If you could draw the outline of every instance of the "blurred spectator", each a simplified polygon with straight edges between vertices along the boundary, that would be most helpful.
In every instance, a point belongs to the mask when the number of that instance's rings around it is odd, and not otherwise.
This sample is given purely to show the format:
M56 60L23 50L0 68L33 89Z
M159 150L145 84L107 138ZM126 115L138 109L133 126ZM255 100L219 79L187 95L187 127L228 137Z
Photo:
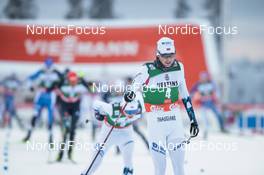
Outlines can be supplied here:
M229 99L228 99L231 103L248 104L263 104L264 102L264 93L263 89L264 81L264 63L262 62L256 62L256 63L248 61L247 59L240 59L240 61L237 61L230 64L229 71L229 81L228 86L229 84L228 95Z
M188 14L190 11L191 10L186 0L176 0L177 2L176 11L175 9L175 14L176 18L184 18L188 17Z
M16 19L25 19L36 18L36 6L34 2L34 0L9 0L6 7L5 6L4 12L7 18Z
M3 115L4 123L8 124L9 127L12 127L12 120L14 117L17 121L20 128L23 129L24 127L20 118L17 114L16 106L15 102L16 98L16 93L21 87L22 82L18 79L15 73L13 73L9 76L5 77L2 83L4 89L3 93L4 105Z
M92 18L112 18L114 17L113 12L113 4L114 0L92 0L92 4L89 12L89 16Z
M83 0L68 0L68 2L70 6L70 11L67 13L66 18L71 19L75 19L82 18L84 14L83 11L84 11L83 6Z

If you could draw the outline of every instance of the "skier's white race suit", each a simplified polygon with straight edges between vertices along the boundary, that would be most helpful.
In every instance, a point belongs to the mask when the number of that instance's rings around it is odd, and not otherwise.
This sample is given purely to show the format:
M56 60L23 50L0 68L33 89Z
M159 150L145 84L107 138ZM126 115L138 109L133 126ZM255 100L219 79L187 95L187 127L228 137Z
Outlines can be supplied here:
M122 154L124 165L124 170L123 174L128 175L133 174L133 169L132 158L134 146L133 130L132 123L137 119L141 118L143 99L136 98L133 102L127 104L126 108L125 108L123 113L117 122L115 123L121 111L121 109L125 102L120 103L120 99L119 102L111 103L106 103L102 101L95 101L94 106L93 104L93 109L98 111L101 115L105 115L105 116L97 143L96 148L94 155L97 153L100 148L100 144L102 144L113 125L114 128L109 137L105 145L101 148L100 152L88 174L93 174L102 162L104 156L108 149L114 145L118 146Z
M134 79L133 85L132 87L134 92L141 91L144 99L144 104L146 112L145 116L147 120L149 146L155 169L155 175L164 175L166 167L166 154L169 154L172 162L174 173L176 175L184 175L184 170L183 166L184 162L184 151L183 147L177 147L184 139L184 130L182 120L182 118L179 107L180 99L187 98L189 95L186 85L184 73L184 68L182 63L175 61L173 66L165 71L157 68L154 63L146 63L139 72Z

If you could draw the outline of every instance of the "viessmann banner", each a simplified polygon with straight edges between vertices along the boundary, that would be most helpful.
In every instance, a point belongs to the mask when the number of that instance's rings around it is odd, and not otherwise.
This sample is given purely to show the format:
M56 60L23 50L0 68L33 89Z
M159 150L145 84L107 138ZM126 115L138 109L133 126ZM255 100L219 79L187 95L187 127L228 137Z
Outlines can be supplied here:
M156 41L160 38L167 27L152 26L138 27L94 27L89 30L80 29L80 26L70 25L65 26L45 25L16 25L0 24L0 35L1 39L0 44L0 55L1 59L7 59L23 61L38 61L43 60L43 57L50 56L54 57L55 60L59 62L93 63L98 62L133 62L144 61L155 57L155 51ZM178 56L185 60L185 58L193 61L204 60L204 50L201 35L195 34L196 35L176 33L178 35L167 35L175 40ZM172 25L169 26L176 27Z
M171 32L178 27L184 27L184 24L164 24L162 27L158 25L116 26L96 27L85 33L79 28L73 26L65 25L56 26L52 25L36 25L0 23L0 60L19 61L25 62L30 61L42 62L48 56L53 57L56 62L61 63L116 63L143 62L155 59L156 46L156 42L160 37L165 36L174 38L177 52L177 58L182 61L185 65L186 72L191 72L191 74L197 76L199 72L206 69L206 54L204 40L201 34L183 33L179 32L176 34ZM188 25L189 29L195 29L200 30L194 25ZM63 27L64 30L59 31ZM164 31L169 29L171 31Z

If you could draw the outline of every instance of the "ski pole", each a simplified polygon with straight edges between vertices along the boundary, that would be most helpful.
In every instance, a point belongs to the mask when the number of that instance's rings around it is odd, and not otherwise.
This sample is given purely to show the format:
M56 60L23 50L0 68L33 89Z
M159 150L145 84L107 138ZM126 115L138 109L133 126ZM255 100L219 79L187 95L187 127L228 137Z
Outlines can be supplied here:
M189 144L191 139L193 138L193 136L189 136L191 137L188 137L188 139L184 140L179 144L178 144L176 148L178 149L179 148L185 144Z
M105 144L114 128L120 118L123 113L123 112L127 105L127 101L124 106L122 108L118 117L115 121L113 126L111 128L103 142L100 146L100 147L94 158L85 174L86 175L88 174L93 165L101 150Z

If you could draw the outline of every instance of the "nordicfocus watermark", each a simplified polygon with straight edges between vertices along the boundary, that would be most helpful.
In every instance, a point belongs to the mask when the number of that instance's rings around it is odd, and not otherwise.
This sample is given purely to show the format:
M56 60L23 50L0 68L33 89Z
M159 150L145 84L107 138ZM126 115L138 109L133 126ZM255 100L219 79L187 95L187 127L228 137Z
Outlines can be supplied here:
M68 25L54 25L56 24L44 26L45 25L38 25L32 24L34 25L27 25L26 28L26 34L29 35L67 35L71 34L82 35L102 35L106 34L106 27L104 26L86 26Z
M120 83L116 84L98 83L93 83L92 86L92 91L102 93L100 92L106 93L104 92L117 93L123 93L130 90L137 89L141 91L142 92L149 92L153 93L158 92L167 92L171 91L171 88L177 87L180 85L176 82L172 82L165 82L157 83L157 85L149 85L151 86L146 85L142 85L139 83L135 83L132 85L127 85Z
M39 152L46 151L53 151L68 150L71 148L72 148L78 151L88 151L96 149L96 148L93 143L89 142L82 142L68 141L64 143L58 142L49 143L45 142L38 142L32 141L34 142L28 141L26 145L26 150L29 151L35 151Z
M91 142L84 142L68 141L64 143L60 142L55 142L51 143L45 142L38 142L32 141L34 142L28 141L27 140L26 149L28 151L34 151L38 152L51 151L67 151L71 148L77 151L84 151L88 152L96 150L102 150L105 148L105 144L101 143L97 143L95 144Z
M196 141L191 143L187 141L178 143L172 142L164 143L160 141L160 142L157 143L153 142L151 146L151 149L158 152L163 152L165 153L167 151L176 151L180 149L187 151L213 151L230 152L234 152L238 150L238 143L234 142L219 142L201 141Z
M175 35L179 34L184 35L201 35L202 33L206 33L210 35L234 35L238 34L238 27L236 26L218 26L216 27L208 25L196 25L186 24L184 25L178 26L160 25L158 27L158 34L161 35Z
M166 151L176 151L180 149L187 151L214 151L229 152L233 152L238 151L238 143L234 142L217 142L203 141L187 142L189 141L177 143L173 142L164 143L160 141L156 143L155 142L151 143L151 149L158 152L162 153L166 153ZM72 148L77 151L86 151L88 152L96 150L100 150L104 149L104 144L102 143L98 143L94 145L94 143L88 142L82 142L68 141L64 143L55 142L53 143L42 142L28 141L26 146L26 150L29 151L43 152L48 150L49 151L55 151L68 150Z

